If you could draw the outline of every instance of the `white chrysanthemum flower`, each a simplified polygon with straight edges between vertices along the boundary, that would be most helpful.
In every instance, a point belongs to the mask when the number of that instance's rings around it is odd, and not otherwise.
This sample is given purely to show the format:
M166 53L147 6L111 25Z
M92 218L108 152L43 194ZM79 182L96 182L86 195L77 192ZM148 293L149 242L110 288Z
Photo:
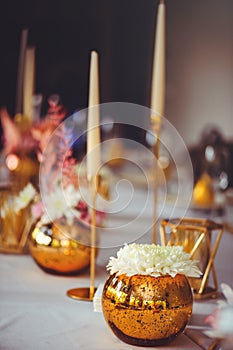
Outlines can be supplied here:
M117 252L117 258L113 257L110 258L107 268L110 272L110 274L116 273L117 275L124 274L131 276L136 274L149 275L156 277L166 275L174 277L178 274L183 274L189 277L198 277L202 274L196 265L196 261L190 259L190 255L184 252L182 247L178 246L163 246L152 244L140 244L132 243L134 244L126 245Z
M44 224L45 225L50 223L51 222L50 218L46 212L41 216L40 220L41 224Z
M32 184L30 182L19 194L14 200L14 208L15 212L19 212L22 209L28 206L28 205L35 196L36 195L36 191Z
M64 216L67 220L68 224L72 224L73 220L77 215L77 211L74 209L77 204L81 198L80 193L75 189L73 185L69 185L63 192L58 188L57 188L47 196L44 196L44 201L46 204L46 211L43 215L40 221L45 224L60 218Z
M74 186L75 185L70 184L64 191L64 197L67 204L70 208L73 207L75 207L81 198L81 196L79 192Z

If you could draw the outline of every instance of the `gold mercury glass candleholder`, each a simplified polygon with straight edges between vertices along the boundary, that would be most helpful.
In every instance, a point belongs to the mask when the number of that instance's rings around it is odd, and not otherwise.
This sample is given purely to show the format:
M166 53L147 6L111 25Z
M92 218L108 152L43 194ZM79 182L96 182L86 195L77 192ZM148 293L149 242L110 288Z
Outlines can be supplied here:
M106 269L110 270L110 275L105 282L102 294L102 308L104 317L109 327L118 338L126 343L138 346L154 346L167 344L182 332L185 328L191 317L193 304L193 294L188 279L188 275L196 277L200 275L200 271L195 267L195 262L190 259L188 254L183 251L181 247L174 247L134 243L125 246L118 251L117 258L111 257Z
M206 219L192 218L186 218L182 219L176 218L169 220L165 219L161 221L160 232L161 244L171 246L182 246L185 252L189 253L191 258L198 261L198 265L203 275L197 278L190 277L189 280L191 286L194 292L194 296L196 299L207 298L216 298L218 290L218 285L216 271L214 261L219 246L223 231L223 227L222 225ZM208 285L210 281L210 274L212 273L213 286Z
M30 234L30 238L28 243L30 252L33 258L40 268L49 273L63 275L75 275L79 274L90 265L90 257L91 253L90 240L90 227L81 223L76 220L70 225L66 222L62 222L62 220L55 220L57 221L46 224L38 222Z

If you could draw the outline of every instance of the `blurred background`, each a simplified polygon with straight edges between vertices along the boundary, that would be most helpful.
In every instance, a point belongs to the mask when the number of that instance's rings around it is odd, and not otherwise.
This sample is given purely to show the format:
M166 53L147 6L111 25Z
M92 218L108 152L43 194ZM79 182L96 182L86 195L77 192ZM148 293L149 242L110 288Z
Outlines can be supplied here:
M111 102L115 101L130 102L149 106L154 30L158 1L154 0L65 0L48 1L44 0L1 1L0 42L1 47L0 64L0 106L5 105L11 114L14 114L17 73L21 32L25 28L29 28L28 44L36 47L36 92L42 93L45 98L54 93L60 94L64 104L70 111L87 106L89 53L91 49L96 49L100 56L101 102ZM232 136L233 76L233 0L167 0L167 73L166 118L173 123L188 144L195 143L199 139L200 133L207 124L216 124L228 139Z
M77 177L69 169L86 155L86 114L83 119L77 111L87 108L88 95L90 52L95 49L99 54L100 68L100 102L126 102L143 107L150 107L151 82L156 20L159 0L20 0L1 1L0 40L0 109L0 131L0 188L13 183L22 189L29 181L39 188L39 168L47 165L48 169L42 171L50 181L60 168L61 155L67 145L72 145L72 150L67 156L67 164L61 167L67 174L75 177L68 180L78 185ZM158 159L165 179L163 188L168 203L172 209L178 194L183 194L181 206L185 207L191 197L192 208L213 218L219 217L229 223L233 233L233 131L232 117L233 109L233 0L166 0L166 84L165 117L177 130L185 142L180 149L174 134L168 132L165 144L160 143ZM146 164L146 178L153 184L155 173L150 161L133 147L126 147L121 138L139 141L146 147L154 152L155 137L147 138L150 125L150 113L141 113L142 109L138 108L138 112L121 116L124 123L118 125L111 120L107 128L102 127L101 141L112 138L111 146L102 152L102 159L112 159L107 166L115 177L127 179L146 189L145 179L139 169L121 159L125 156L136 164L141 160ZM27 46L35 47L35 93L43 96L38 119L27 120L27 112L16 114L17 83L21 36L24 29L28 30ZM74 125L63 128L56 140L47 146L51 136L61 121L72 115ZM74 143L75 132L81 133ZM161 133L166 134L164 121ZM46 155L50 162L42 162ZM107 197L110 190L107 183ZM119 116L114 114L114 121ZM150 156L155 153L145 152Z
M100 84L101 102L130 102L149 107L154 35L158 0L58 0L54 1L40 0L30 0L14 1L1 1L0 42L1 47L0 64L0 106L6 106L11 115L15 114L16 87L21 33L24 28L28 28L28 45L36 46L36 93L43 94L43 107L45 111L48 97L55 93L61 96L63 104L71 114L74 110L87 107L89 63L90 52L93 48L100 53ZM233 130L232 126L233 98L233 0L166 0L167 60L166 69L167 77L165 117L175 126L190 149L191 154L196 155L196 147L204 146L208 139L215 144L217 136L228 148L228 163L232 163L232 148Z

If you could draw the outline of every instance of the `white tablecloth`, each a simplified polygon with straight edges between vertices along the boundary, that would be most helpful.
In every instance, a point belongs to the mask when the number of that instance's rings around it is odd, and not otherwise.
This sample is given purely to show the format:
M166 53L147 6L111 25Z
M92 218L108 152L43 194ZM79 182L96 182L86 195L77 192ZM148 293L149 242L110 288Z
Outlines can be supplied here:
M66 296L67 290L76 287L88 287L90 283L89 271L74 277L66 277L51 275L41 270L35 263L30 255L8 255L0 254L0 350L49 350L53 349L62 350L75 350L79 349L98 350L123 350L136 349L136 347L124 343L117 339L108 327L101 313L94 312L92 302L74 300ZM204 318L216 308L216 299L194 302L193 313L190 324L195 329L180 335L168 346L160 347L160 349L183 349L188 350L205 348L211 341L201 331L196 329L197 326L205 327ZM232 251L233 235L224 233L215 262L219 283L224 282L233 285L233 264ZM105 281L107 276L105 266L109 256L115 253L118 247L113 247L109 249L101 249L96 263L96 286ZM196 339L203 345L197 345L194 340ZM194 341L189 337L191 334ZM114 235L110 238L114 240Z
M69 288L88 286L90 282L88 274L82 275L75 277L65 277L50 275L41 270L34 262L30 256L22 256L0 255L0 350L31 350L34 348L39 350L56 349L66 350L85 349L112 350L134 349L135 347L125 344L116 338L108 327L101 313L93 312L93 302L80 301L74 300L66 296L66 292ZM202 308L199 303L194 306L194 320L197 321L196 325L201 324L205 315L213 310L215 302L202 302ZM161 347L161 349L200 349L185 335L181 335L167 347ZM101 267L97 266L96 285L105 280L106 276L105 270Z

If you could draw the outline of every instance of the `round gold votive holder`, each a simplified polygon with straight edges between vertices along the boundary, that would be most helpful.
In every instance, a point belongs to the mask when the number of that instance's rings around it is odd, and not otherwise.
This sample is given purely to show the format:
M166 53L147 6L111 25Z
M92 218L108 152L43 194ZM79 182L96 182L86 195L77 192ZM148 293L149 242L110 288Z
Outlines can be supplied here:
M91 253L90 240L90 228L80 224L75 224L71 226L59 223L50 223L46 225L37 224L31 234L29 242L29 249L31 254L38 266L48 273L64 275L74 275L79 273L90 265L90 257ZM71 232L75 230L75 234Z
M108 325L115 335L121 340L129 344L140 346L154 346L166 344L173 340L177 335L183 331L191 316L193 303L193 295L187 278L183 275L179 274L174 277L168 276L155 277L148 275L138 275L128 276L124 274L118 276L115 274L109 277L105 283L102 296L102 308L105 319Z

